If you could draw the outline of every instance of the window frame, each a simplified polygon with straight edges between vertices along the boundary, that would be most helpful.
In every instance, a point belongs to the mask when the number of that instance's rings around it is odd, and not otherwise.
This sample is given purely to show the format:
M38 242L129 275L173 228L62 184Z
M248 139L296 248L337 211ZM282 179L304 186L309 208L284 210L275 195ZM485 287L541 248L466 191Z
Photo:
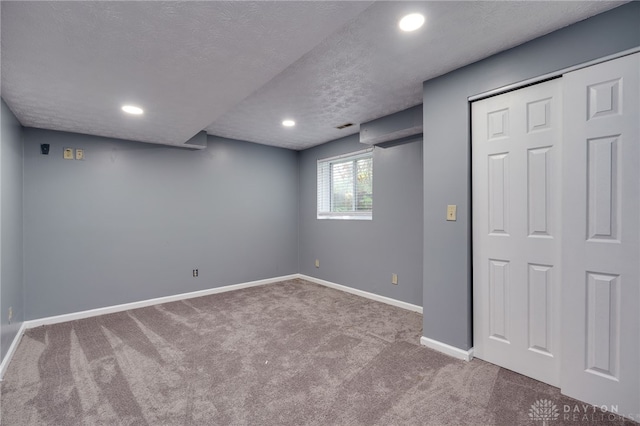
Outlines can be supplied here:
M371 174L373 175L373 160L374 162L373 148L367 149L345 154L317 160L317 219L322 220L326 219L335 220L373 220L373 203L370 211L359 211L355 210L357 177L357 160L364 158L371 158ZM337 212L330 210L334 208L333 192L332 189L333 182L332 169L332 165L348 162L353 162L353 172L354 176L353 183L354 194L353 203L353 210ZM371 193L373 198L373 178L371 184L372 188Z

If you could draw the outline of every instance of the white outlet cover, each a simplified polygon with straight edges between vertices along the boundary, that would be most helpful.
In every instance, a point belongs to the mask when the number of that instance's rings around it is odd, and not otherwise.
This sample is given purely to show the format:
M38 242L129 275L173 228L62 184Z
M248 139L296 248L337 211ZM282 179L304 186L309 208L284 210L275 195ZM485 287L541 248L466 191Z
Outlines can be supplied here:
M457 217L457 206L455 205L448 205L447 208L447 220L450 221L456 221Z

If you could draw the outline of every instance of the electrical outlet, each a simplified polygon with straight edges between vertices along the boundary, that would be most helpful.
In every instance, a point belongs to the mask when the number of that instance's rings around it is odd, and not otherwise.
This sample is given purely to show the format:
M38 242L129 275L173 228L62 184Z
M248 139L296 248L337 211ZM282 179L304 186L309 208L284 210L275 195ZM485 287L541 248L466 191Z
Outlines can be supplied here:
M9 308L8 319L8 323L11 324L13 316L13 311L11 305Z
M447 221L456 221L456 214L457 206L455 205L448 205L447 208Z
M84 160L84 150L82 149L76 149L75 152L75 159L78 160Z
M398 285L398 278L397 274L393 273L392 276L391 283L394 285Z
M320 263L318 259L316 259L315 262L315 267L318 268L320 267Z
M74 158L74 152L73 148L69 148L65 147L63 153L63 158L66 160L73 160Z
M193 275L193 277L197 277L199 276L199 272L198 269L193 269L192 273Z

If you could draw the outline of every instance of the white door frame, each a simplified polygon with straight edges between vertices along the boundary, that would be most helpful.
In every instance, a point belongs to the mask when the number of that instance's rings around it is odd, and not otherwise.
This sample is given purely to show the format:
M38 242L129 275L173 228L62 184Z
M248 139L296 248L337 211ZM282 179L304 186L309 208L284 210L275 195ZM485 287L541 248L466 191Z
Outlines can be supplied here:
M570 72L578 70L633 54L640 52L640 46L627 50L569 67L539 76L513 83L497 88L467 97L469 111L471 111L471 102L480 100L501 94L558 77ZM470 184L469 200L470 208L470 232L473 236L473 206L471 188ZM472 115L469 113L469 129L472 129ZM470 177L472 174L472 160L469 163L469 169ZM474 272L472 267L471 274L471 282L473 283ZM474 302L473 285L472 283L472 307ZM471 249L471 259L473 259L474 253L472 244ZM473 345L468 352L473 353ZM472 339L474 337L472 328ZM639 396L639 406L640 404L640 394Z
M564 68L556 71L510 84L474 95L467 97L469 110L471 112L471 103L480 100L512 91L561 76L567 73L612 60L640 52L640 46L629 49L600 58L573 66ZM470 210L470 235L473 235L473 206L471 190L470 184L469 200ZM469 175L472 176L472 158L469 164ZM469 113L469 129L472 129L472 117ZM471 260L474 255L473 249L473 245L471 245ZM474 272L472 267L471 276L471 281L473 284L473 278ZM468 352L473 353L473 345ZM473 285L472 287L472 306L473 304ZM472 328L472 339L474 337Z
M561 76L567 73L605 62L640 52L640 46L610 55L590 61L573 66L565 68L539 76L517 82L511 84L470 96L467 98L469 103L486 98L512 91Z

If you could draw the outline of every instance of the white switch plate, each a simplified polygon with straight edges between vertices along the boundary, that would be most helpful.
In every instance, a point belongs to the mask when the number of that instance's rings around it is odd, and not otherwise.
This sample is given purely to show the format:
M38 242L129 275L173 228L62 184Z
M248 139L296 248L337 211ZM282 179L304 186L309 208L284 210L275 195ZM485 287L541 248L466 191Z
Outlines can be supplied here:
M393 273L392 275L392 279L391 282L393 285L397 285L398 283L398 278L397 274Z
M78 160L84 160L84 153L83 149L76 149L75 152L75 159Z
M317 258L315 261L315 267L318 268L319 268L320 264L319 260Z
M63 154L63 158L67 160L73 160L74 158L74 152L73 148L64 148Z
M455 205L448 205L447 208L447 221L456 221L456 212L457 206Z

